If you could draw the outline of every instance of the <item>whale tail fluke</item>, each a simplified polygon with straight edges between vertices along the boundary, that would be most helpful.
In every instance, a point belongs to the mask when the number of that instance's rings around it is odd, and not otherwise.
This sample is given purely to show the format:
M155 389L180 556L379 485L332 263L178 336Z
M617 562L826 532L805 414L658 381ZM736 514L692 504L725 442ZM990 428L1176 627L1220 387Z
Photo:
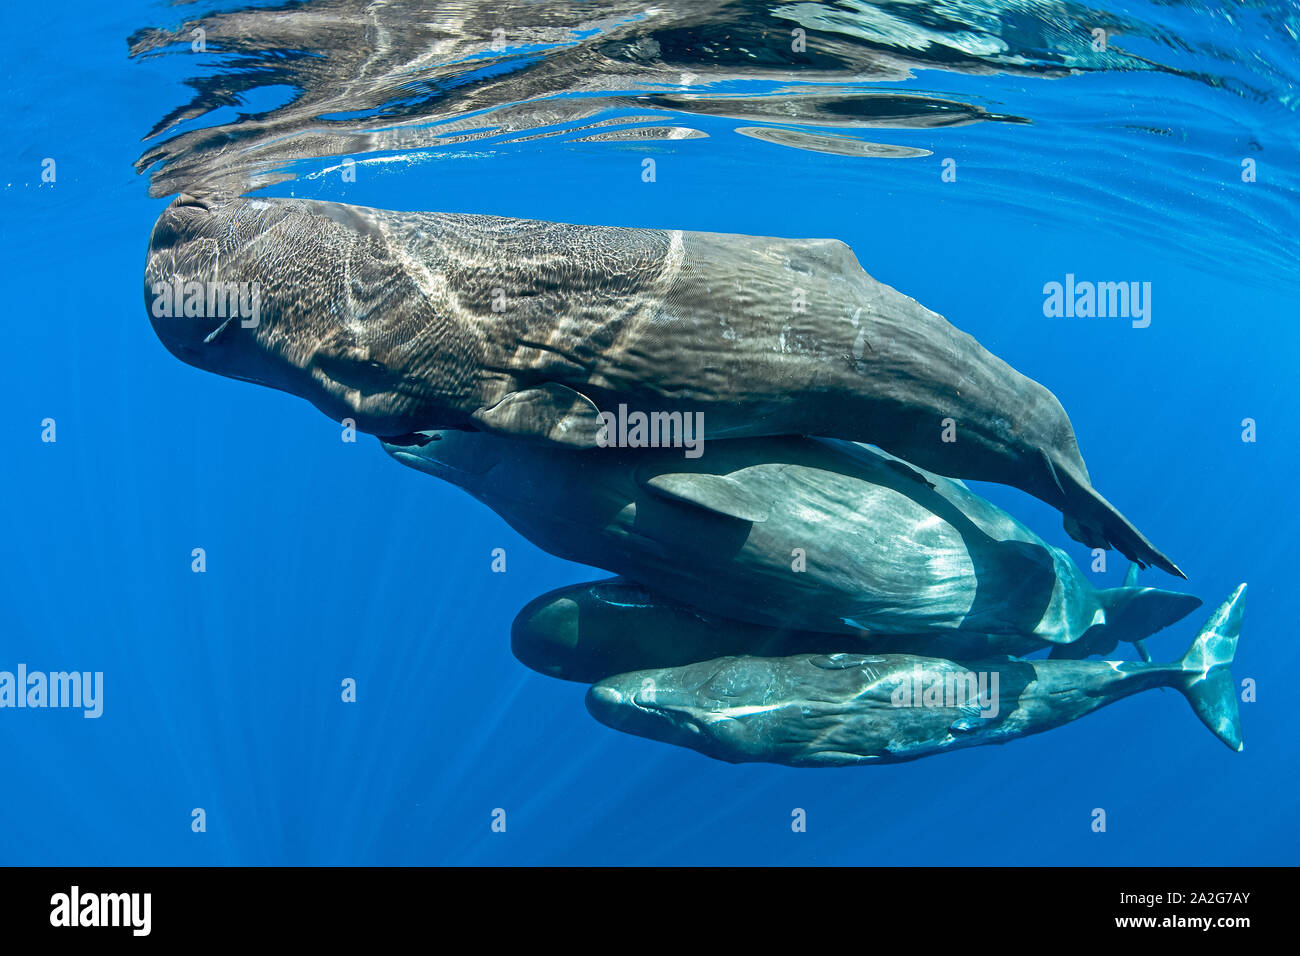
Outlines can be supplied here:
M1184 618L1202 605L1201 599L1189 594L1155 588L1136 586L1124 586L1100 591L1097 596L1105 611L1107 623L1099 636L1109 642L1122 642L1135 644ZM1101 653L1109 653L1112 647Z
M1075 474L1074 469L1045 456L1049 470L1063 498L1062 510L1065 514L1064 526L1070 536L1090 547L1113 547L1130 560L1142 567L1150 565L1185 579L1184 572L1152 544L1132 523L1098 492L1092 486L1085 477Z
M1178 686L1199 718L1218 738L1236 752L1243 749L1235 682L1229 669L1235 655L1244 614L1246 585L1242 583L1227 600L1218 608L1203 627L1187 652L1179 662Z
M1204 602L1192 595L1137 585L1138 564L1131 563L1122 586L1096 591L1096 597L1105 615L1105 623L1091 628L1083 637L1072 643L1055 645L1050 655L1052 659L1080 660L1092 656L1106 657L1114 653L1121 642L1133 644L1144 662L1152 662L1143 640L1184 618Z

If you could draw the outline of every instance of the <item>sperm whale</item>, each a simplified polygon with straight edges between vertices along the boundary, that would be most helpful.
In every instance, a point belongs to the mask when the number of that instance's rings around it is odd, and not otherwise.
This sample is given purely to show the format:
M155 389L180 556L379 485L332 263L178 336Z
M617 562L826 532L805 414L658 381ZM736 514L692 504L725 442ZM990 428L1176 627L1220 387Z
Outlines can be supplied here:
M1056 397L917 301L868 276L844 242L579 225L486 216L386 211L326 202L275 198L216 201L183 194L162 212L152 232L145 275L145 302L158 337L173 354L194 366L304 396L331 417L387 438L433 428L475 429L578 449L599 445L608 413L625 408L704 417L708 438L806 434L869 442L937 474L1012 484L1062 511L1069 534L1092 547L1115 547L1135 562L1183 573L1093 487L1069 419ZM211 289L255 284L260 297L257 320L230 321Z
M1244 583L1213 613L1183 657L1171 663L993 659L968 663L911 655L800 655L786 658L730 657L675 668L643 670L607 678L589 688L586 705L595 718L618 730L690 748L728 762L760 761L814 767L900 762L977 745L999 743L1056 728L1134 693L1167 686L1181 691L1204 726L1233 751L1243 750L1235 686L1230 670L1240 634L1246 589Z

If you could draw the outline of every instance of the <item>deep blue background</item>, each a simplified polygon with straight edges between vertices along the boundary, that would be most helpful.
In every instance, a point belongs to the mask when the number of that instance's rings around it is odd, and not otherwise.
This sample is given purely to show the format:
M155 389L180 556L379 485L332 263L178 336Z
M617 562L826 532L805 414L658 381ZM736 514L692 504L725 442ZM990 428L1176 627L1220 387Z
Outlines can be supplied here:
M1050 81L922 75L919 82L1008 99L1039 122L881 135L880 139L935 150L924 160L865 160L816 155L742 138L707 120L708 139L653 146L527 144L493 153L456 150L414 165L360 166L355 185L328 174L273 190L374 205L848 241L869 273L919 299L1056 392L1070 413L1096 484L1189 573L1191 589L1212 607L1245 580L1250 600L1235 676L1258 681L1259 702L1242 706L1246 751L1235 755L1211 737L1175 692L1147 692L1052 733L898 766L815 771L726 763L606 729L585 713L582 687L537 676L510 657L507 629L517 608L544 590L602 575L542 554L464 493L390 461L370 437L345 445L337 426L300 399L205 374L173 360L155 339L144 312L141 275L150 226L162 207L131 168L145 131L184 94L167 62L128 63L124 38L137 27L179 18L155 5L111 13L87 4L64 51L36 44L47 9L6 32L1 260L4 264L3 564L0 568L0 669L105 671L105 716L88 721L75 711L0 710L0 863L414 863L1254 864L1295 862L1300 822L1294 810L1296 629L1297 275L1252 243L1256 222L1293 214L1294 130L1279 140L1277 111L1174 78L1124 74ZM1044 319L1041 287L1065 276L1152 281L1154 322L1142 331L1120 320ZM1088 566L1051 509L1009 488L980 489ZM1190 117L1191 143L1119 128L1139 95L1151 113ZM1151 641L1158 660L1180 655L1210 607ZM1260 183L1240 183L1242 156L1259 158ZM58 183L40 185L40 160L57 159ZM508 573L489 573L492 548L507 548ZM339 702L342 678L358 680L359 703ZM940 158L958 159L958 182L940 182ZM207 549L208 573L190 573L191 548ZM208 832L190 832L191 808L207 809ZM808 810L808 833L791 833L793 807ZM44 417L57 419L57 444L39 441ZM1108 833L1090 831L1092 808L1108 811ZM1115 556L1099 583L1118 584L1124 563ZM657 158L658 182L639 179L645 155ZM1244 417L1258 421L1258 443L1240 441ZM495 807L508 811L506 834L488 828Z

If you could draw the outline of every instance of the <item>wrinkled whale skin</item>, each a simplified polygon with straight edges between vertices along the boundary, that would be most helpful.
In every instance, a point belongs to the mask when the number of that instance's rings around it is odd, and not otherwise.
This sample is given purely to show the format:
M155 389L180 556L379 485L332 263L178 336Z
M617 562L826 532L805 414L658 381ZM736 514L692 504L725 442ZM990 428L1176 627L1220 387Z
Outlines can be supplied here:
M167 349L191 365L301 395L336 420L350 419L363 431L391 437L431 428L477 428L534 440L591 448L596 442L600 413L623 405L645 411L704 412L708 438L766 435L817 435L871 442L936 473L1015 485L1064 512L1069 533L1090 546L1115 546L1135 561L1182 573L1092 487L1069 419L1051 392L1006 364L937 314L866 274L843 242L566 224L472 215L388 211L293 198L212 200L182 195L158 217L151 239L144 286L148 305L161 282L258 282L264 299L256 328L204 316L150 319ZM949 418L957 440L942 439Z

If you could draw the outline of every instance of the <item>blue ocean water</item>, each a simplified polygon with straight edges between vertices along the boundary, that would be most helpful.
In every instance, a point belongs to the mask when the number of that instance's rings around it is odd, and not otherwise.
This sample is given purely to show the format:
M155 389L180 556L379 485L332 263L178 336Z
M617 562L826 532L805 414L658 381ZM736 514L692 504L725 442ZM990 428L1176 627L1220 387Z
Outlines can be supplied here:
M150 330L140 284L149 231L166 201L133 166L143 151L181 130L241 123L293 99L273 69L225 107L148 133L189 97L195 66L184 54L129 58L127 37L238 5L74 4L59 14L62 41L49 41L46 11L22 8L4 38L3 255L7 311L2 669L103 671L103 716L71 710L0 709L0 862L12 864L1294 864L1300 828L1292 809L1297 754L1289 686L1300 660L1294 599L1296 428L1298 130L1296 4L1125 5L1108 13L1160 23L1130 48L1177 70L1103 69L1053 77L926 68L876 88L949 97L1030 121L871 130L869 139L930 152L910 159L832 155L741 137L722 115L676 116L707 138L616 143L486 139L420 151L356 151L356 182L343 181L337 156L304 155L261 194L564 221L845 240L871 275L915 297L1056 393L1070 414L1096 485L1182 566L1206 607L1149 642L1157 660L1179 657L1211 609L1244 580L1251 592L1234 675L1255 681L1257 700L1241 704L1246 750L1236 755L1210 736L1175 692L1142 693L1051 733L897 765L822 771L724 763L600 726L583 709L584 687L536 675L511 657L508 626L522 604L551 588L606 575L541 553L464 492L394 464L370 437L344 444L338 426L301 399L201 372L172 359ZM1042 286L1066 276L1152 283L1152 323L1045 317ZM1088 569L1092 555L1063 533L1057 512L1013 488L978 488ZM1021 2L999 12L1003 26L1031 21L1040 8ZM1097 584L1118 585L1126 563L1114 553ZM492 549L507 550L508 572L491 573ZM357 703L340 702L342 679L356 680ZM191 572L192 548L206 550L206 573ZM601 118L634 115L636 105L612 104ZM806 810L807 832L792 832L792 809ZM193 809L206 811L206 832L191 830ZM1106 810L1106 832L1092 830L1094 808ZM506 833L491 830L495 809L506 811ZM1173 586L1158 570L1143 583Z

